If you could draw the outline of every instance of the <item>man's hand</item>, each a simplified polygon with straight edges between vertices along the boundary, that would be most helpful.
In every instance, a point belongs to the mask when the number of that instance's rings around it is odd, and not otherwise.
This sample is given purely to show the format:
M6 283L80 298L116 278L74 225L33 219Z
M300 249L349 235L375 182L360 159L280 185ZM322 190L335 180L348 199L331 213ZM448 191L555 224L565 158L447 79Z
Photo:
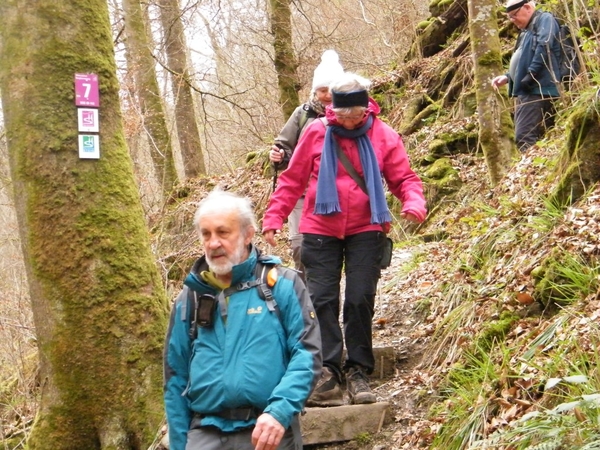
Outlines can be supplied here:
M277 164L281 163L283 161L284 157L284 150L279 148L275 145L273 145L269 153L269 158L272 163Z
M276 248L277 244L277 243L275 239L275 234L280 230L267 230L263 232L263 236L266 242L270 245Z
M496 89L507 84L508 82L508 77L505 75L495 77L492 81L492 86Z
M252 434L252 445L254 445L256 450L276 450L285 432L284 427L274 418L269 414L263 412L258 418Z

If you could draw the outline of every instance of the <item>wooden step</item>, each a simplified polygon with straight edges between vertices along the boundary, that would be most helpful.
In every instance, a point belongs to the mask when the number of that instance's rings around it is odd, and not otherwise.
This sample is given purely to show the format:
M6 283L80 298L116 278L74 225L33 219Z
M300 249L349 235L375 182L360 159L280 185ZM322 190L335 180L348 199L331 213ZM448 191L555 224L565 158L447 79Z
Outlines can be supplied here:
M373 351L375 363L373 373L369 375L369 379L386 379L392 377L395 373L395 368L397 356L394 347L374 347ZM342 360L345 360L346 356L346 352L344 349Z
M304 445L323 444L355 439L360 435L368 434L373 435L379 433L386 422L392 419L389 416L389 403L385 402L362 405L348 405L336 407L320 408L306 408L306 413L300 417L300 421Z
M369 377L371 379L384 379L392 377L395 373L396 357L396 353L394 347L374 347L373 350L375 362L374 371Z

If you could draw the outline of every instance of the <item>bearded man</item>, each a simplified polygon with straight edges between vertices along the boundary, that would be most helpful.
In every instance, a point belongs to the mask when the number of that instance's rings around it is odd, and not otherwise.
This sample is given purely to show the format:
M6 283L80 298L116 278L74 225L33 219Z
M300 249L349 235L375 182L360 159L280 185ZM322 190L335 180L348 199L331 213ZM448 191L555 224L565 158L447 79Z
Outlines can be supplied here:
M195 262L172 309L164 353L164 396L171 450L273 450L278 449L301 450L303 446L298 416L320 375L322 365L320 332L313 307L303 282L296 272L279 266L280 259L264 255L251 243L258 226L249 199L216 189L201 202L193 220L206 254ZM266 269L269 283L263 283L262 274Z

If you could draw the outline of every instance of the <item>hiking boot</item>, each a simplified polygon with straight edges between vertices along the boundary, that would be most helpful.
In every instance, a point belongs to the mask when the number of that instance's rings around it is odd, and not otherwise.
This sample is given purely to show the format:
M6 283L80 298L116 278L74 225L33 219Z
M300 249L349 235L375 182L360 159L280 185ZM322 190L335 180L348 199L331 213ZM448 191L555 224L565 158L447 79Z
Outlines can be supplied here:
M371 404L376 402L376 396L371 390L368 384L368 379L362 368L358 367L350 367L346 375L347 388L351 404Z
M306 406L311 407L319 407L342 406L344 403L342 390L336 376L330 368L324 366L322 370L321 376L314 390L307 401Z

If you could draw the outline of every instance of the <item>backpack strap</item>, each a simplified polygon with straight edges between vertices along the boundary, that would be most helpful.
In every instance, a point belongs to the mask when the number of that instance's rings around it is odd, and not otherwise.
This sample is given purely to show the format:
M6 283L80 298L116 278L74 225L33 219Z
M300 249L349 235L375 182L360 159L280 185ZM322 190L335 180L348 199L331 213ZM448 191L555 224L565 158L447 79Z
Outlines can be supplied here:
M254 272L256 279L239 283L222 290L216 297L216 304L219 308L221 316L225 319L227 316L227 303L226 298L235 293L256 287L260 298L264 300L269 311L276 314L280 320L280 311L271 289L275 284L277 280L277 271L276 264L272 263L267 263L258 258ZM190 324L189 335L191 340L196 339L198 326L197 319L197 311L200 306L197 292L188 288L187 302L182 305L181 312L181 321L189 320Z
M339 160L349 174L364 193L368 195L368 193L364 179L358 173L344 152L342 152L336 140L335 147L336 145L336 152Z
M540 16L541 12L539 11L535 11L533 16L531 20L532 20L531 25L531 31L533 35L533 43L532 48L534 51L537 46L537 42L538 38L537 33L538 33L537 24L538 17Z
M304 104L302 108L302 112L299 119L298 124L298 128L296 138L296 143L298 142L302 133L310 118L317 118L318 116L317 112L312 109L308 104Z
M298 139L302 130L306 124L308 120L308 110L305 108L303 108L298 123L298 130L297 135Z
M263 267L260 268L260 275L258 273L255 281L259 281L258 288L259 296L265 301L270 312L274 312L279 316L280 312L275 299L272 293L271 286L269 286L269 274L273 271L277 270L274 264L269 264L257 263L255 270L259 269L259 265ZM276 277L273 283L276 282Z
M196 320L197 316L196 312L198 304L197 301L197 293L188 287L188 294L185 302L182 303L180 320L184 321L189 321L190 324L188 332L190 339L193 340L197 337L197 327Z

